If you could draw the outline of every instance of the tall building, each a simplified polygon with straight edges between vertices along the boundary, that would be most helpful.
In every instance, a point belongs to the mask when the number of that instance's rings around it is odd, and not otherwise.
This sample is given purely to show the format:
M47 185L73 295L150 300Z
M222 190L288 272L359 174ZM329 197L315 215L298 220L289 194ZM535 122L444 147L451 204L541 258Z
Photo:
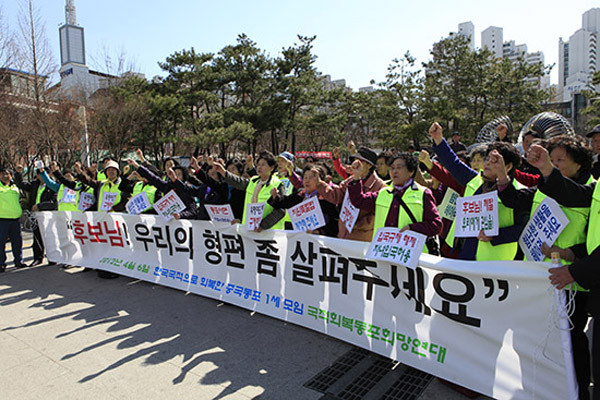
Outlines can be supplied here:
M94 93L100 89L104 89L109 87L111 81L119 78L116 76L96 71L90 70L86 63L86 57L84 28L77 24L76 10L74 0L66 0L65 13L65 23L59 29L60 49L61 55L60 82L51 89L54 92L58 92L62 96L83 100L88 98Z
M481 33L481 48L487 48L494 53L497 58L503 58L503 28L499 27L490 26Z
M469 45L471 50L475 50L475 41L474 26L472 22L468 21L469 22L464 22L459 24L458 27L458 34L459 34L469 39Z
M566 43L561 37L559 40L559 76L558 89L563 101L570 101L574 95L582 92L582 90L591 89L591 79L594 73L600 69L600 56L598 53L598 42L600 34L600 8L593 8L582 14L582 28L573 33Z

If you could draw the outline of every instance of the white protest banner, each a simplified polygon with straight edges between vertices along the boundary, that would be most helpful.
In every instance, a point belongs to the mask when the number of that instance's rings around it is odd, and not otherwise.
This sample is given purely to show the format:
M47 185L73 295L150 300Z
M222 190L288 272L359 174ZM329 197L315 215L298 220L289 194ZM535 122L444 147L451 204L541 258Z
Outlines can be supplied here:
M442 202L438 208L439 213L441 217L450 220L454 220L456 216L456 202L460 195L455 191L449 188L447 188L446 192L443 198Z
M359 215L360 210L353 205L350 200L348 191L346 191L339 217L344 224L347 230L351 233Z
M34 165L36 169L40 170L45 168L44 162L41 160L35 160Z
M217 205L209 204L204 204L205 207L210 217L212 222L230 222L235 219L230 205L228 204Z
M252 231L259 227L260 223L262 220L266 202L260 203L251 203L247 204L246 209L246 225L247 229Z
M78 205L78 209L83 212L84 211L85 211L91 207L95 204L95 198L93 194L91 193L84 192L80 192L80 196Z
M400 228L385 227L378 229L371 242L367 252L366 257L400 264L410 268L414 269L418 266L419 258L424 248L426 237L425 235L409 230L400 233Z
M154 208L161 217L167 222L173 219L173 214L180 213L186 208L184 204L174 190L171 190L153 205Z
M129 200L126 205L126 209L128 214L134 215L138 215L150 208L152 208L152 205L149 200L146 192L140 192Z
M63 203L67 203L74 204L76 203L77 192L75 190L68 188L65 187L63 192L63 196L61 200L59 200Z
M294 231L304 231L317 229L325 225L325 220L317 197L311 197L298 204L295 206L288 209L288 213L294 229Z
M547 197L538 205L531 218L525 227L519 239L519 244L525 255L527 260L532 261L543 261L545 257L541 251L542 244L545 243L549 246L553 245L557 238L569 223L569 220L556 201L551 198Z
M488 193L466 197L459 197L456 202L455 237L477 237L482 229L487 236L497 236L499 231L498 202L497 190Z
M114 192L104 192L101 201L100 208L99 206L99 211L110 211L115 203L118 196L118 193Z
M369 243L280 231L249 232L241 225L217 226L209 221L172 220L167 226L158 216L96 213L41 212L36 215L49 259L56 262L95 268L208 297L305 327L393 359L496 399L569 399L569 373L572 357L564 355L563 350L570 350L560 339L569 332L560 328L554 291L547 277L547 265L534 262L452 260L422 254L416 269L364 257ZM158 247L153 235L159 235L174 246ZM102 233L92 228L99 223L103 225ZM327 279L320 279L319 274L326 274Z

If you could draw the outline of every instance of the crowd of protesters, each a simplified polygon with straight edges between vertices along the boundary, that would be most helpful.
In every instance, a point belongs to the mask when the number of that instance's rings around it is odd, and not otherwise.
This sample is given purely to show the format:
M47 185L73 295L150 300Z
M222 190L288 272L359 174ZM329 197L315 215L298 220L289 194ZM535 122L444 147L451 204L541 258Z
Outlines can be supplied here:
M246 204L265 202L264 215L256 231L271 229L291 230L292 226L286 210L310 198L318 199L326 225L308 233L369 242L379 227L393 227L418 232L428 237L424 252L464 260L521 260L525 258L518 244L519 237L532 214L546 196L555 199L571 222L552 246L543 246L542 251L549 260L553 253L560 256L563 266L550 269L552 284L559 288L566 287L573 292L575 307L571 333L574 352L574 362L581 399L589 398L588 388L592 375L600 383L600 327L595 318L591 368L587 337L584 332L590 314L596 317L600 311L600 190L594 181L600 177L600 124L590 131L586 137L567 134L547 138L543 130L533 128L522 132L518 147L511 142L507 126L502 124L497 127L498 140L467 147L461 142L459 132L453 132L451 143L445 141L442 127L434 122L428 131L434 145L419 152L391 150L378 153L367 147L356 148L352 142L348 146L350 156L347 165L342 162L340 148L333 149L331 162L299 162L293 154L284 152L276 156L268 151L260 152L255 160L252 156L225 160L210 156L191 157L189 165L180 165L175 158L166 158L159 167L148 161L140 150L122 166L110 156L102 161L102 170L75 163L70 170L62 168L55 162L35 170L35 179L29 182L22 180L23 167L0 168L0 244L3 248L10 239L16 268L24 267L19 219L23 208L33 211L80 211L81 195L89 198L87 211L104 210L103 201L110 194L114 202L108 211L125 212L127 202L135 195L145 192L151 204L173 190L186 208L173 216L177 219L210 220L204 204L230 204L235 218L234 223L247 223ZM487 236L482 229L478 237L460 238L454 236L454 221L441 217L437 209L449 189L465 197L497 191L500 229L496 236ZM339 217L341 205L347 197L360 212L352 230ZM33 265L42 264L44 255L44 244L38 228L34 228ZM6 270L6 257L3 250L0 254L0 273ZM600 398L600 389L596 389L594 398ZM151 206L144 213L155 213ZM103 277L115 277L106 272Z

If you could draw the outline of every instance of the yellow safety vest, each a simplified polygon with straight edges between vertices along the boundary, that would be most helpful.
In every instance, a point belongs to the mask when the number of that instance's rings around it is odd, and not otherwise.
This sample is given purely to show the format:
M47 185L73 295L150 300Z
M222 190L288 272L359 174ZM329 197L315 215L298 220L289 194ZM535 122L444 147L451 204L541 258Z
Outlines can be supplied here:
M476 261L511 260L513 261L518 249L518 242L507 243L494 246L489 242L478 241L476 256ZM514 218L513 209L504 206L498 197L498 205L499 227L501 228L514 225ZM473 196L483 183L484 181L480 173L467 183L463 197L468 197ZM454 247L455 220L452 224L445 242L451 247ZM517 181L513 179L513 184L517 189L521 188Z
M9 219L16 219L20 218L22 214L22 210L21 205L19 201L20 195L18 187L14 184L10 185L6 185L0 181L0 218Z
M258 195L257 202L265 202L265 207L263 215L263 219L273 211L273 207L268 204L267 201L270 197L272 188L278 188L281 182L274 174L269 179L268 184L265 184L261 189ZM254 190L260 179L260 177L256 176L251 178L247 186L246 191L242 223L246 224L246 211L247 205L251 203ZM269 229L284 229L284 217L273 226Z
M588 233L586 242L588 254L591 254L600 244L600 183L597 183L593 192L589 218Z
M78 202L79 194L76 190L75 203L63 202L65 190L69 190L66 188L64 184L61 184L59 188L58 195L58 211L79 211L78 206Z
M561 248L565 249L577 244L584 243L586 240L586 233L584 229L582 229L587 223L589 217L590 209L588 208L574 208L564 207L559 204L559 206L569 220L569 224L564 229L555 241L554 245ZM547 196L537 189L534 196L530 217L532 217L535 211L539 205ZM568 286L567 289L571 290L588 291L576 283ZM561 259L561 261L564 266L572 263ZM591 176L586 184L590 184L595 181ZM552 260L546 257L543 261L547 262L551 262Z
M36 202L33 204L37 204L36 205L41 203L41 198L44 191L46 187L44 184L40 184L37 190L36 198Z
M132 196L135 196L141 193L141 192L145 192L151 205L155 204L155 196L157 188L153 186L140 181L135 184L133 189ZM152 209L152 207L150 207L143 211L146 211Z
M119 203L121 199L121 192L119 188L120 180L119 178L115 183L111 183L111 182L107 180L102 182L99 192L99 198L97 202L98 206L98 212L101 206L104 193L117 193L117 196L113 206Z
M375 207L375 213L373 229L373 235L374 237L378 229L384 227L394 196L394 188L388 186L378 192ZM415 182L413 182L403 193L402 199L414 216L417 222L423 222L423 199L425 188ZM410 217L404 208L400 204L398 212L398 228L402 228L413 223ZM424 246L423 252L427 254L427 247Z

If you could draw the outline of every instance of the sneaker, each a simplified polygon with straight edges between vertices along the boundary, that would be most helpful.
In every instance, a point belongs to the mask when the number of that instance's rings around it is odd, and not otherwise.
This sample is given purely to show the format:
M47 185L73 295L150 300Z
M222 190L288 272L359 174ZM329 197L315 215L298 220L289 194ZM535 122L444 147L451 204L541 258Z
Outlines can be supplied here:
M15 268L20 269L27 267L28 266L24 263L15 263Z
M57 263L52 261L48 261L47 264L49 266L56 265Z

